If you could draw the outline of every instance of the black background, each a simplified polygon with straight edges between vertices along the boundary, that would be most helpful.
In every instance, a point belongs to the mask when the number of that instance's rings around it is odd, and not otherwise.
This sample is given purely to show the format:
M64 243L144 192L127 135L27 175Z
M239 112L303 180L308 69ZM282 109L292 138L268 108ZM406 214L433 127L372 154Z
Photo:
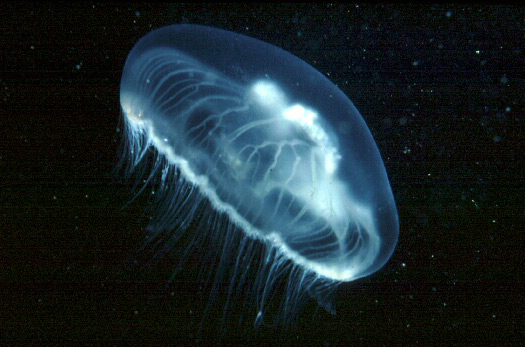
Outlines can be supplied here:
M150 344L268 344L279 336L282 345L475 344L519 345L523 340L523 243L524 191L523 187L524 7L450 6L339 5L220 5L34 4L1 3L0 103L0 338L12 342L117 341L131 339ZM317 308L314 301L306 303L295 332L276 333L277 329L228 333L222 337L209 334L196 338L193 300L202 295L199 284L187 283L167 292L156 292L160 279L133 280L113 275L118 267L140 246L147 221L143 214L148 197L140 197L126 209L120 208L133 197L129 183L116 181L112 171L118 162L119 126L119 81L126 56L141 36L158 27L177 23L205 24L255 37L286 49L324 73L350 97L370 127L385 163L399 211L401 232L398 247L388 264L380 272L354 283L343 284L333 297L338 313L334 317Z

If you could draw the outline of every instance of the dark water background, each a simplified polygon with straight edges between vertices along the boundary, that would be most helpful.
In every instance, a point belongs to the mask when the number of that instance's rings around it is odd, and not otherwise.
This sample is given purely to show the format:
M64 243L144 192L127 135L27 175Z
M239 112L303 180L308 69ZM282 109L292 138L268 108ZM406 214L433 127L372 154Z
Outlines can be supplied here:
M128 52L141 37L155 28L176 23L206 24L248 35L278 45L308 62L331 79L350 97L368 123L383 156L399 211L401 232L397 249L388 264L379 272L355 283L342 285L333 298L338 312L334 317L317 308L314 301L306 303L295 332L280 334L281 345L354 345L427 344L519 345L523 339L524 175L523 171L524 29L524 7L457 5L452 6L336 5L195 5L59 4L1 3L0 98L0 338L8 342L114 341L133 340L150 344L272 344L276 336L275 329L263 329L257 334L232 331L219 340L214 334L195 339L195 313L209 293L197 283L178 283L165 293L157 292L161 279L134 281L108 275L140 245L147 220L142 213L147 205L147 195L121 211L121 207L132 197L129 184L114 182L113 169L117 162L120 76Z

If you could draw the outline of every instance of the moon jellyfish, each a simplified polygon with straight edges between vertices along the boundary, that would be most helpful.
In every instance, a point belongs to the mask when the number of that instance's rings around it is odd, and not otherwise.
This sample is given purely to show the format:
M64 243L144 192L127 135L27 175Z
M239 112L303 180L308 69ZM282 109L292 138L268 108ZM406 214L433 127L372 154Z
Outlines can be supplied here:
M398 215L384 165L374 140L362 117L347 96L322 74L302 60L279 48L256 39L219 29L195 25L173 25L150 32L136 44L127 58L122 76L120 99L125 130L122 162L129 174L139 174L139 188L152 187L155 193L154 208L143 249L151 254L151 261L170 261L174 265L169 284L185 266L200 266L199 279L210 285L208 310L216 305L226 321L234 300L244 300L238 305L251 313L256 326L274 321L287 325L295 320L302 304L310 297L333 313L330 297L336 286L374 273L388 261L396 246L399 230Z

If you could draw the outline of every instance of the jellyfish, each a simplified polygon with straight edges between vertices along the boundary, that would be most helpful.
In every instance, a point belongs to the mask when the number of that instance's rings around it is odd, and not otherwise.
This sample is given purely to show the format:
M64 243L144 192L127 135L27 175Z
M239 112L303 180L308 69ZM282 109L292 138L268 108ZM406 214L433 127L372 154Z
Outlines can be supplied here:
M143 187L153 185L156 194L155 211L148 227L144 249L149 249L155 259L162 259L172 252L176 254L170 281L175 279L180 268L197 264L186 264L197 250L204 254L199 266L214 268L204 271L214 294L222 288L226 298L222 309L226 318L232 301L241 294L256 326L264 324L269 307L275 307L271 320L287 324L295 319L305 299L312 298L329 311L335 312L330 299L332 293L341 283L353 281L378 271L390 258L395 248L399 232L398 216L392 192L381 156L367 125L349 98L320 72L297 57L273 45L236 33L199 25L173 25L155 30L144 37L134 46L125 63L121 83L120 99L125 131L122 161L130 174L139 173Z

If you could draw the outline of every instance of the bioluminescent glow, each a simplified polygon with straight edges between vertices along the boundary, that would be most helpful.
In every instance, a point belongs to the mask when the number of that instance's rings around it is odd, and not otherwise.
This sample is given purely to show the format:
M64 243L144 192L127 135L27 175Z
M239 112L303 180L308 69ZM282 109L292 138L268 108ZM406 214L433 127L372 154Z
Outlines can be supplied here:
M121 103L126 131L126 160L132 170L148 161L152 170L147 173L148 180L155 183L159 197L156 214L150 225L147 245L164 255L177 248L181 264L192 250L202 248L205 240L215 268L214 286L220 286L221 280L229 283L226 295L231 296L244 285L251 265L258 264L257 275L251 287L252 306L256 325L263 322L266 306L278 281L286 283L280 306L281 320L294 319L302 294L307 293L329 309L328 296L338 284L366 276L378 270L388 261L396 245L399 231L398 215L384 165L372 136L363 119L348 97L323 75L304 61L277 47L249 37L209 27L193 25L173 25L153 31L136 44L126 61L121 84ZM198 233L185 242L179 242L185 233Z

